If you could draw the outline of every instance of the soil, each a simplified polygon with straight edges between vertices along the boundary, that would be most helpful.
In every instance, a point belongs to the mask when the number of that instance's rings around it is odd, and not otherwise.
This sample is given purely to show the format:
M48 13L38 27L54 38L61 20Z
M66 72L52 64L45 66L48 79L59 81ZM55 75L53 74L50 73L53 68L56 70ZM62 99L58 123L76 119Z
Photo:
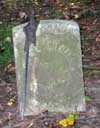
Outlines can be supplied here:
M91 97L90 100L86 100L86 111L84 112L80 112L79 115L80 115L78 120L77 118L75 125L68 128L100 128L100 68L99 70L100 64L100 43L96 41L96 38L99 37L100 30L97 28L100 28L100 18L97 17L93 18L81 17L78 19L73 19L75 20L80 24L81 32L82 52L83 65L84 77L85 95ZM0 66L0 128L62 128L62 127L58 125L59 120L60 120L66 117L66 113L57 113L45 112L37 116L32 116L26 117L22 120L19 115L18 102L17 89L16 82L16 78L12 76L16 75L15 74L15 67L13 63L12 63L10 67L9 65L5 72L4 68L8 66ZM57 18L71 19L73 15L63 15L63 16L59 14L59 17L57 14L56 16L51 14L50 15L46 14L45 16L43 15L39 18L43 19L50 18L50 17ZM75 5L74 9L75 7L79 12L79 9L83 11L85 7L78 8ZM88 6L90 7L94 7L94 9L96 5L95 2L92 4ZM13 99L13 102L10 106L8 103L10 99ZM75 13L73 12L75 11L69 9L68 11L70 10L70 14ZM62 5L60 8L57 4L56 9L62 8ZM4 15L2 15L2 18L5 20L5 19ZM3 14L5 13L3 9L2 14ZM10 19L6 17L7 21ZM17 14L16 10L14 10L16 13ZM14 18L16 18L15 15Z

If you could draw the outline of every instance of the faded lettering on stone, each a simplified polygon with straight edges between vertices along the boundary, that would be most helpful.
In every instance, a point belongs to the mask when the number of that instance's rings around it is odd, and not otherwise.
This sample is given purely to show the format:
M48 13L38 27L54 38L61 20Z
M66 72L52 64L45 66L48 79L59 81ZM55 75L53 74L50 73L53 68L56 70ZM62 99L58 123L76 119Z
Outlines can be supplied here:
M36 39L36 47L31 46L30 51L29 75L27 95L27 110L26 115L35 114L40 112L44 109L47 109L51 111L59 111L63 112L72 111L76 111L77 107L77 111L81 111L85 110L84 89L83 82L82 61L81 52L79 27L77 23L72 21L56 20L41 20L39 25L38 26L36 34L37 38ZM15 32L13 38L14 38L15 60L17 69L16 71L17 75L18 91L20 101L21 103L21 97L23 82L23 76L25 62L24 57L24 51L25 35L23 31L25 24L16 27L12 30Z

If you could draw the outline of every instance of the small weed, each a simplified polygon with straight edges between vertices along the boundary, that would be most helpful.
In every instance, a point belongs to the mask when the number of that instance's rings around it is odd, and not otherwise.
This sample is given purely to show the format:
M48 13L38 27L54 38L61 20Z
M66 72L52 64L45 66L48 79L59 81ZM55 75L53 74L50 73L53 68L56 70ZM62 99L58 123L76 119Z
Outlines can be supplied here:
M100 71L98 70L91 70L93 71L89 70L87 70L83 72L84 76L87 77L91 77L95 75L100 75Z
M90 96L85 96L85 99L87 102L92 101L92 97Z
M87 18L96 18L97 16L97 11L93 9L85 9L82 13L83 16Z
M99 31L100 27L99 29L98 25L95 25L91 26L91 29L94 31Z
M93 41L93 39L92 35L86 34L85 33L82 37L82 42L84 42L84 46L91 46Z
M78 5L83 6L89 6L92 2L92 0L84 0L79 2L78 1Z
M56 17L57 16L59 17L62 16L62 14L61 10L55 10Z
M13 59L13 51L12 36L12 25L2 24L0 26L0 64L5 64L10 63Z

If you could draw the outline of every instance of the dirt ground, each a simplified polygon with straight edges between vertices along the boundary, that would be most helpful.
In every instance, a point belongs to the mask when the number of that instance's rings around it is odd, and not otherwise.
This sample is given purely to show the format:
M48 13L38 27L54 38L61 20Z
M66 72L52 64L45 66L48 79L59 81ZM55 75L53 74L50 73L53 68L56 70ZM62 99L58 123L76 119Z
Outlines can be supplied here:
M84 112L79 113L79 119L77 119L75 125L71 127L65 127L68 128L100 128L100 45L99 41L96 40L97 39L99 40L100 32L99 27L100 29L100 18L96 17L90 18L88 16L88 18L84 16L77 19L73 19L75 20L79 23L80 27L81 37L82 47L82 51L83 67L85 95L89 97L86 100L86 111ZM18 106L18 98L17 93L16 78L11 76L13 75L11 74L15 74L15 68L14 63L11 63L10 66L0 66L0 74L4 74L0 76L0 128L64 128L58 125L59 120L63 119L67 115L64 113L56 113L46 112L41 114L37 116L34 116L26 117L22 120L19 115ZM56 15L59 19L60 19L64 18L66 20L71 19L73 15L67 15L66 13L66 17L63 16L58 13L60 11L58 11ZM78 13L79 10L85 9L82 7L74 6L75 11L75 7ZM89 8L95 8L95 3L92 3L91 6L89 4ZM46 15L41 17L41 19L50 18L48 17L50 16ZM10 99L13 99L13 103L10 105L8 104ZM74 13L73 9L69 9L70 13L70 14ZM58 10L62 8L63 7L56 6ZM54 19L55 15L53 15ZM1 12L4 13L4 11Z
M0 128L63 128L58 125L59 120L63 119L67 115L63 113L55 113L47 112L37 116L25 117L22 121L19 115L18 107L17 94L16 88L16 84L15 80L10 82L5 82L7 81L0 80ZM76 124L71 128L100 128L100 86L99 88L100 82L100 75L94 75L96 76L87 77L84 79L85 87L85 91L86 95L90 96L92 100L86 101L86 111L80 113L80 117L76 122ZM9 106L8 103L9 100L13 98L14 100L14 101L13 105ZM55 127L52 126L54 123Z

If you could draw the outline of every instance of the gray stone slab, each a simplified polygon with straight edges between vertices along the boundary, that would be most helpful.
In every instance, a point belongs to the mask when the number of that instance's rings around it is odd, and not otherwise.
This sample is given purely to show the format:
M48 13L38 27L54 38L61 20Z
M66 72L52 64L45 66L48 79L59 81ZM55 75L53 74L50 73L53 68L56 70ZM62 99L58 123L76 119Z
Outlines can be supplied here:
M83 111L85 110L84 89L83 80L81 52L79 27L77 23L73 21L55 20L41 20L36 33L37 38L36 39L36 47L32 47L34 46L32 44L30 48L29 69L28 85L27 94L27 110L25 114L26 115L33 115L37 114L42 111L42 110L47 109L50 111L59 111L64 112L75 111L77 108L77 111ZM23 24L13 28L13 34L14 46L15 58L17 79L18 91L20 107L21 109L22 101L21 96L22 98L23 87L25 59L24 47L25 41L25 35L23 31L23 27L27 24Z

